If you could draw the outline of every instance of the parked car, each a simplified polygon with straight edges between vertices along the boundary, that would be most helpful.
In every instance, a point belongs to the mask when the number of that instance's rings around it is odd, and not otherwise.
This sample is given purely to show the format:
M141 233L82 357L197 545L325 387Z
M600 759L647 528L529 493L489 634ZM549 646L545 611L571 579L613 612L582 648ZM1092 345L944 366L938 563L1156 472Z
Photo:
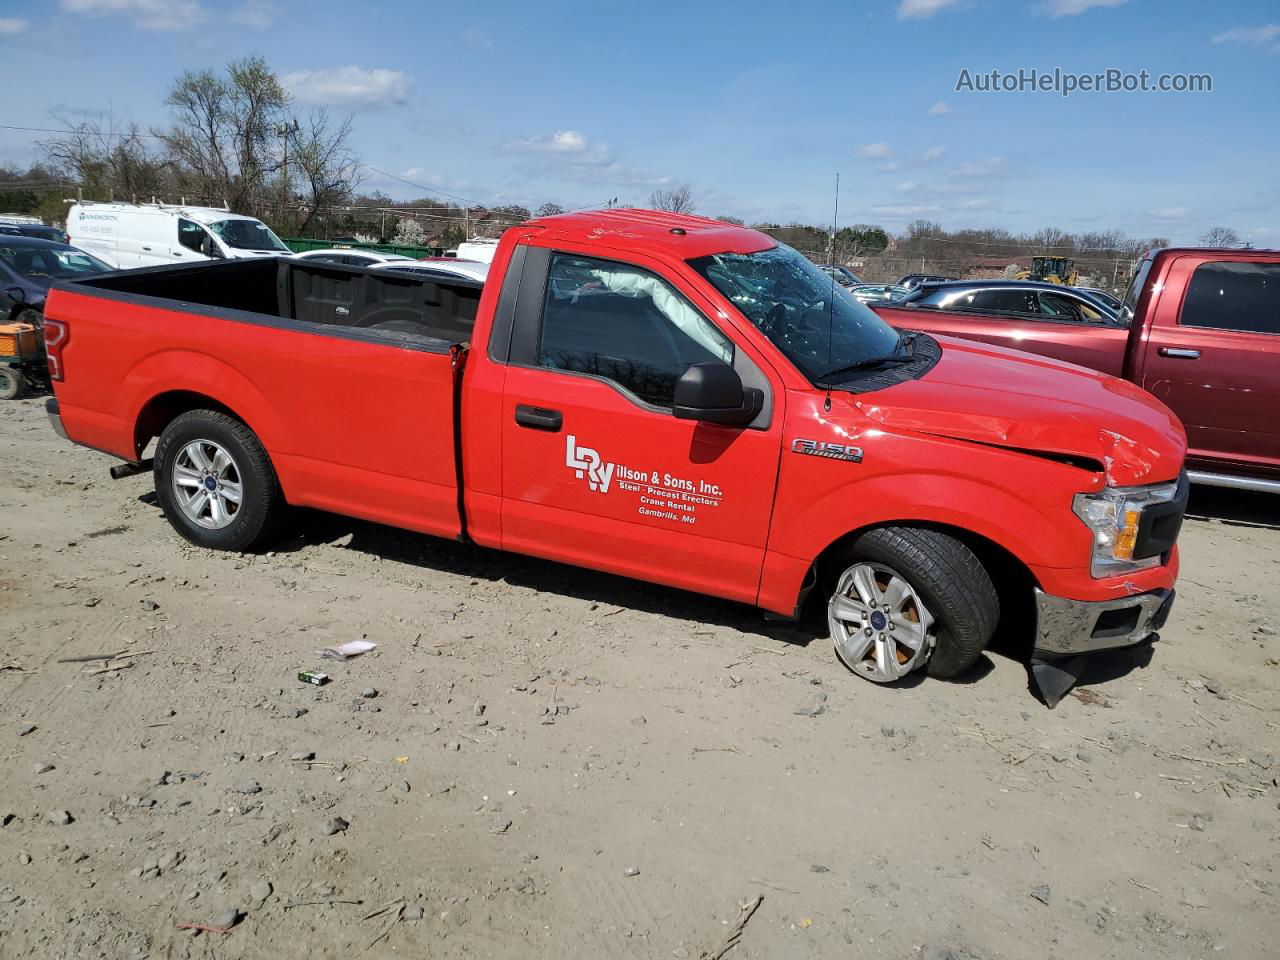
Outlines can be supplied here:
M44 225L39 223L31 224L17 224L0 222L0 237L13 236L25 236L65 244L69 241L67 234L58 228Z
M1188 433L1190 475L1192 482L1280 493L1280 379L1280 251L1168 248L1148 253L1135 273L1118 318L1088 319L1066 315L929 308L910 303L875 308L883 318L895 326L963 337L1038 353L1123 377L1153 393L1182 419ZM1061 298L1071 295L1069 289L1054 287Z
M898 280L896 285L913 289L923 283L936 283L945 282L958 279L958 278L927 274L923 273L909 273Z
M231 213L224 209L162 204L78 203L71 206L68 215L67 230L71 243L118 269L194 261L292 255L290 251L267 226L255 218Z
M301 252L293 255L297 259L314 262L366 267L387 263L411 263L416 262L413 258L403 255L386 253L370 250L346 248L326 248Z
M30 388L43 386L47 381L44 355L41 345L42 313L50 287L58 280L89 276L109 271L109 266L84 252L64 244L32 237L0 235L0 325L5 326L0 336L0 399L14 399Z
M1087 294L1107 306L1118 314L1123 306L1123 300L1107 291L1098 288L1084 287L1075 287L1075 289Z
M490 263L446 257L430 257L417 260L387 262L376 265L376 269L393 271L430 279L462 278L485 282L490 269Z
M819 269L833 278L844 287L849 288L855 285L862 284L862 280L850 270L842 266L823 265L819 265Z
M1057 316L1085 321L1118 320L1117 313L1090 295L1077 289L1040 281L986 279L961 281L925 282L908 291L900 300L901 304L955 311L1011 314L1052 317Z
M850 293L863 302L880 301L897 302L912 292L907 288L891 284L864 284L855 285L848 288Z
M900 334L852 297L830 297L830 278L802 255L759 232L719 221L640 210L609 210L541 218L504 233L489 282L420 280L385 269L332 268L295 259L229 261L109 275L61 285L51 295L46 326L56 397L48 404L53 427L74 441L124 459L116 475L151 470L164 514L183 537L202 547L242 551L270 539L286 504L306 506L742 601L786 617L798 617L811 594L820 601L839 658L861 678L890 683L920 669L953 677L974 664L999 622L1022 631L1047 700L1056 700L1084 652L1151 641L1169 614L1178 564L1175 542L1186 498L1183 430L1165 406L1131 384L1084 369L957 339Z

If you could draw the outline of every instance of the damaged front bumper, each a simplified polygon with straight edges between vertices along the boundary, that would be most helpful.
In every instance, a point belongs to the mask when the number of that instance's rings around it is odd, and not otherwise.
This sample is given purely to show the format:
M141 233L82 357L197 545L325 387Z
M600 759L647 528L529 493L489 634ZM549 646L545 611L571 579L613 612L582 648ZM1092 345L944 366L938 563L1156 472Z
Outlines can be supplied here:
M1032 674L1048 706L1052 707L1074 686L1084 666L1084 655L1099 651L1128 647L1158 639L1158 632L1167 620L1176 595L1174 589L1160 589L1106 601L1080 601L1052 595L1037 588L1035 594L1037 616L1036 637L1031 664Z

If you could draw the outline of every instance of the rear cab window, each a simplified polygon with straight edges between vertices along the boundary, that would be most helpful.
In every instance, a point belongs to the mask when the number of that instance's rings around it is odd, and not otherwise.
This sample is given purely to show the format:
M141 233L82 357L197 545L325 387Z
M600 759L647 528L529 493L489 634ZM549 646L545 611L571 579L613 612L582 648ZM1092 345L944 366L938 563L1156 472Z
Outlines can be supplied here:
M1219 261L1203 263L1193 273L1183 302L1179 323L1184 326L1263 334L1280 335L1280 262Z

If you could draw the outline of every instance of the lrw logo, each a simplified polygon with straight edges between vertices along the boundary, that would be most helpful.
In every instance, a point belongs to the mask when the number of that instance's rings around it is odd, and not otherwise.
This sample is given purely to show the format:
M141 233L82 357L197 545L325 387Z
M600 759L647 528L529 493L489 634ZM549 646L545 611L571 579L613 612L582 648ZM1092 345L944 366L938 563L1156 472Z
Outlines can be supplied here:
M594 449L577 445L575 435L567 435L566 440L566 466L574 470L577 478L581 479L586 474L590 490L603 493L608 491L616 467L614 463L603 464L599 455Z

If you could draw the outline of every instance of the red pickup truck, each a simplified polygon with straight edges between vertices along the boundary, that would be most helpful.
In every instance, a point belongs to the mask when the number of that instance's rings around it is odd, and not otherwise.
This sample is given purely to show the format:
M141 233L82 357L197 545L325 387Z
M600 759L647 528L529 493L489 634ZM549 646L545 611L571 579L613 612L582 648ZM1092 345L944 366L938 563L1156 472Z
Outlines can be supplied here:
M958 340L897 333L799 254L758 232L715 221L632 209L537 219L505 232L485 285L283 259L236 260L119 272L54 288L44 323L56 398L48 402L54 426L69 439L126 460L116 474L153 469L159 503L178 533L204 547L244 550L268 537L286 504L302 505L729 598L795 618L810 598L824 610L837 653L853 672L876 682L894 681L919 668L950 677L972 665L1000 623L1021 629L1048 700L1061 694L1079 654L1151 640L1170 612L1177 567L1176 539L1186 499L1183 428L1163 405L1129 383L1069 365Z
M1185 424L1189 442L1188 464L1191 481L1204 484L1280 493L1280 311L1280 250L1170 248L1149 252L1131 280L1119 321L1065 304L1063 287L1038 294L1054 301L1037 309L1034 296L1011 300L1007 286L966 282L963 288L945 285L914 295L910 304L872 307L894 326L979 340L1073 362L1122 377L1148 390L1171 408Z

